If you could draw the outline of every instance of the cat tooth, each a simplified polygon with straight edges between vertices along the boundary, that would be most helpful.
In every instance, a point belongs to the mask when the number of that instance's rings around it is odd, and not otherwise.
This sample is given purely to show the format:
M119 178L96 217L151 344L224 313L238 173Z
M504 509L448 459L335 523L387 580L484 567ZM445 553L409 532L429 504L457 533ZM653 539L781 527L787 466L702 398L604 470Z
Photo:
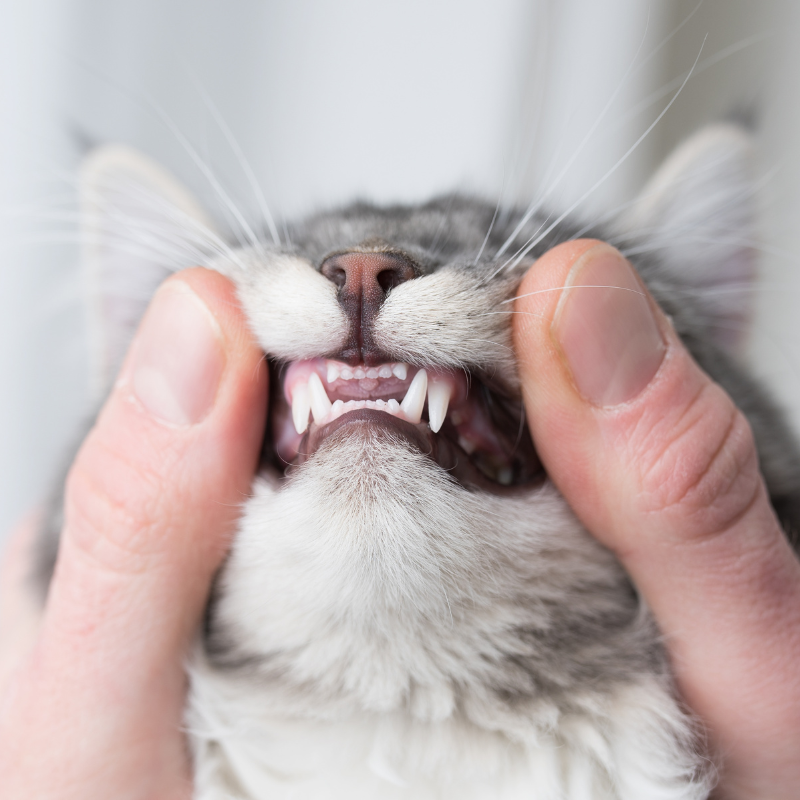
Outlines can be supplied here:
M428 386L428 407L429 423L431 430L435 433L440 430L445 419L451 397L452 389L449 383L433 379Z
M393 372L391 365L385 364L379 368L378 372L378 376L384 379L392 377Z
M427 372L421 368L414 377L401 404L401 408L408 420L413 423L419 423L424 405L427 391Z
M353 372L353 377L360 380L368 376L366 374L362 367L356 367Z
M311 411L315 422L320 424L327 419L330 414L332 406L321 380L319 376L316 372L312 372L309 378L308 384L308 388Z
M392 372L397 378L401 380L405 380L407 376L407 365L404 363L397 363L392 366Z
M387 403L387 408L389 412L396 415L400 410L400 403L394 399L390 399Z
M329 384L339 379L340 375L340 371L338 365L329 362L327 365L327 381Z
M379 376L379 371L375 367L366 369L366 377L370 379L377 379Z
M337 419L343 412L344 403L341 399L337 399L333 404L331 413L332 419Z
M353 378L353 373L348 367L343 367L340 372L340 377L344 380L349 380Z
M305 383L300 383L293 389L292 400L292 416L294 425L298 434L302 434L306 431L309 421L309 415L311 404L308 385Z

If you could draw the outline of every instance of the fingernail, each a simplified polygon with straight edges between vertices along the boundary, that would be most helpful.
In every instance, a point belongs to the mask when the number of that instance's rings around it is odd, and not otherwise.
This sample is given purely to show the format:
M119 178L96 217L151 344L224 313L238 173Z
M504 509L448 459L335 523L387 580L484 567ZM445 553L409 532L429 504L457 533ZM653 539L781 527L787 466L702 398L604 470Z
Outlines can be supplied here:
M208 308L183 281L171 281L158 291L141 324L133 346L130 382L133 392L141 403L154 417L169 424L190 425L201 421L212 408L224 366L225 358L219 326Z
M598 245L587 252L572 267L554 317L551 333L563 354L577 389L588 401L597 406L612 406L631 400L639 394L655 375L663 359L666 348L649 302L630 264L614 249L606 245Z

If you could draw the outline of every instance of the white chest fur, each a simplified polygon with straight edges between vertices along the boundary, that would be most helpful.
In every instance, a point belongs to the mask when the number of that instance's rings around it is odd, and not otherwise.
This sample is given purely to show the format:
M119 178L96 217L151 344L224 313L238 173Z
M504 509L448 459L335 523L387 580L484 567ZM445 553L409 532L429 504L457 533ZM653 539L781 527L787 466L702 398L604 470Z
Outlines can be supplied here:
M187 721L192 735L196 764L195 800L376 800L487 800L698 800L708 794L708 779L698 776L696 765L676 743L688 736L683 717L668 694L654 681L625 687L612 696L575 698L583 710L564 715L543 704L539 719L526 719L526 729L538 728L538 735L516 743L503 733L487 731L459 718L436 723L420 723L404 713L359 715L337 721L282 718L269 712L270 697L255 692L253 686L216 674L198 661L193 672L193 693Z

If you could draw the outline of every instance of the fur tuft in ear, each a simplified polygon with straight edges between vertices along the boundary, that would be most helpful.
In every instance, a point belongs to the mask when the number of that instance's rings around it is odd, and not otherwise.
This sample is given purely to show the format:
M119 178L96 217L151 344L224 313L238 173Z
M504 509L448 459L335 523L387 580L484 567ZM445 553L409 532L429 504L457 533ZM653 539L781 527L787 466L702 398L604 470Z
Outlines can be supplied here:
M92 362L91 367L92 393L98 400L107 392L145 308L159 284L174 271L196 264L207 263L218 239L210 220L188 192L169 174L141 153L123 145L108 145L92 151L83 162L79 177L82 261L89 306L89 331Z
M739 349L748 330L751 318L756 267L754 246L756 211L755 184L753 178L753 143L746 131L732 124L718 124L703 129L677 148L647 184L623 225L633 244L629 252L654 252L672 277L686 288L706 316L709 332L715 342L731 352Z

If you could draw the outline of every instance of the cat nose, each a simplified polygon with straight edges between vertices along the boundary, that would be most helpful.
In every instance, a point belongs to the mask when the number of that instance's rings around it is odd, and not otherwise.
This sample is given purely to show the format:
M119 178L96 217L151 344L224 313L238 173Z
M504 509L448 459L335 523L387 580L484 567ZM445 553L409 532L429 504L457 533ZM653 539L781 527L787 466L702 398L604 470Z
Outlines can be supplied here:
M355 299L371 304L381 304L390 290L396 286L415 277L414 267L409 260L398 254L390 253L372 253L352 252L332 256L323 263L321 273L339 287L339 299L343 305Z
M321 267L321 273L338 287L338 300L350 321L350 334L343 350L337 354L338 358L349 363L373 365L385 360L372 341L371 334L372 324L390 290L417 276L413 263L402 254L373 252L351 252L332 256L325 260Z

